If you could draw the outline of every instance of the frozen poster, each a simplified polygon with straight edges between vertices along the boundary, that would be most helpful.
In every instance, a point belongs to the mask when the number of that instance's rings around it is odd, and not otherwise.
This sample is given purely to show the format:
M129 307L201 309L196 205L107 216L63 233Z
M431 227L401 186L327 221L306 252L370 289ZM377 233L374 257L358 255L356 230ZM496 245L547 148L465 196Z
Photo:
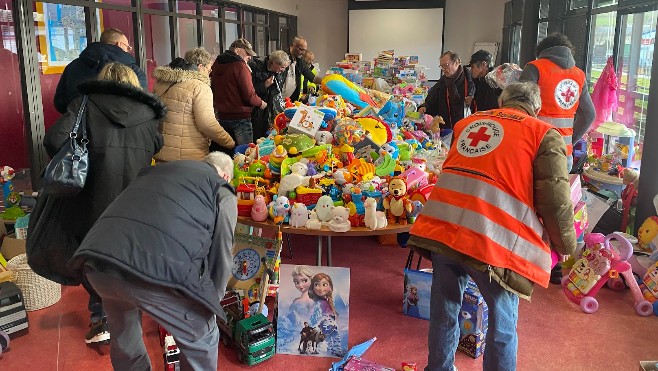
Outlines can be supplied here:
M429 319L430 311L431 286L432 280L432 273L424 271L411 270L405 269L405 289L403 301L403 314L413 317L427 319Z
M348 349L349 305L350 275L349 268L326 267L281 264L280 269L280 283L278 295L277 338L277 353L329 357L343 357Z

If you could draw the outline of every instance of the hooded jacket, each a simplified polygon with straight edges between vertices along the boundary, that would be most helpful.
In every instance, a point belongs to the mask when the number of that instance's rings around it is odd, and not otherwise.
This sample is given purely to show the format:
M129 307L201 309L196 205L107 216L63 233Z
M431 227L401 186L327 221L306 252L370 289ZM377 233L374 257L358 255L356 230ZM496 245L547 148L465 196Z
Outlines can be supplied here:
M211 79L211 85L214 96L214 106L219 120L234 120L247 119L251 117L252 108L261 106L263 101L256 93L252 81L251 70L241 57L229 50L227 50L216 58L212 68Z
M136 74L143 89L147 89L147 81L145 73L139 68L133 56L116 45L106 44L99 42L95 42L90 44L81 52L80 56L72 61L66 66L57 86L54 98L54 104L57 111L63 114L67 112L67 108L72 101L82 94L78 91L78 86L83 82L92 79L96 79L97 75L106 64L112 62L118 62L131 68Z
M285 105L281 93L286 74L273 72L268 69L269 57L264 59L254 58L250 61L249 65L252 70L252 79L254 88L257 95L262 99L267 102L268 106L264 109L260 109L259 107L255 107L252 112L252 121L254 133L254 138L260 138L265 136L271 124L278 113L282 112ZM265 82L270 76L274 76L273 83L268 87L265 86Z
M595 108L591 99L586 79L579 99L573 126L572 143L574 144L580 140L590 127L596 117L596 113ZM555 46L544 50L538 55L537 59L547 59L564 69L575 67L575 61L569 48L562 46ZM536 83L539 81L539 72L537 68L531 64L526 64L518 81L530 81Z
M110 81L93 80L80 84L80 92L89 96L86 108L89 160L89 169L84 189L73 198L59 198L43 194L38 199L30 221L31 232L27 242L28 250L40 249L38 254L28 254L29 262L35 272L56 282L77 284L77 279L65 265L92 226L108 206L128 185L137 175L141 169L150 165L153 155L162 148L163 140L158 130L159 121L166 115L166 107L157 97L132 86ZM82 100L81 96L71 103L66 113L45 133L44 146L49 156L54 156L69 137L70 132L74 125Z
M199 161L176 161L144 169L123 193L108 208L91 230L74 256L74 267L78 268L85 262L100 271L115 272L126 279L143 281L175 289L212 311L221 318L225 318L220 305L232 268L232 251L234 231L237 220L237 199L233 189L217 172L212 165Z
M236 145L231 137L221 126L215 117L212 100L213 94L209 85L210 81L209 77L196 71L189 70L175 69L168 67L157 67L152 74L155 79L154 93L158 95L167 106L169 112L163 121L160 129L164 138L164 145L162 149L155 157L157 161L171 161L184 159L195 160L200 160L209 153L210 139L225 148L232 148Z

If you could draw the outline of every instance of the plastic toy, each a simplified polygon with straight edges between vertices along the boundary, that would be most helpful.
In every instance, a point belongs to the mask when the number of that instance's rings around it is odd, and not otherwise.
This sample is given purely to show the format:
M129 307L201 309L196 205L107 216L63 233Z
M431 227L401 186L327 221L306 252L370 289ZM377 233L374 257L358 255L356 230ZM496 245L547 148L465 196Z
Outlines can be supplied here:
M299 228L304 226L309 219L309 211L305 205L301 203L295 203L292 207L290 214L290 220L289 224L293 227Z
M8 166L4 166L0 168L0 183L2 184L3 198L5 209L0 215L0 219L9 220L14 220L19 217L24 216L25 212L20 208L21 194L15 191L12 180L15 175L14 169Z
M374 117L358 117L356 120L366 132L366 134L376 145L380 147L386 143L392 141L392 133L390 127L384 122Z
M385 212L377 211L377 201L373 198L367 197L364 203L365 212L364 221L365 226L373 230L385 228L388 224Z
M331 209L334 205L332 198L329 196L325 195L320 197L314 209L316 213L317 219L321 222L325 223L329 222L332 218Z
M349 219L349 211L347 208L340 206L331 206L331 219L328 224L329 229L335 232L346 232L350 230L351 226Z
M281 175L281 167L282 163L287 157L287 151L282 145L278 145L275 149L270 155L269 160L269 168L272 173L277 175Z
M620 233L613 233L605 237L600 234L589 234L585 236L586 249L579 260L575 262L569 274L562 279L563 291L570 300L579 305L585 313L595 313L598 309L599 303L594 297L602 286L611 278L617 278L620 274L624 277L631 290L635 304L635 312L641 316L648 316L654 311L651 303L643 298L642 293L632 274L631 266L627 261L633 253L632 245ZM612 248L610 242L614 238L619 244L618 251Z
M285 196L279 196L268 205L268 209L269 215L273 220L275 224L285 223L289 223L289 218L290 204L289 199Z
M316 143L319 144L332 144L333 142L333 135L328 131L317 131L315 135Z
M362 109L368 106L376 107L378 105L372 97L367 94L364 90L345 78L344 76L337 74L332 74L324 77L322 81L322 90L330 94L339 95L346 101L352 104L358 108Z
M353 160L347 167L347 169L353 176L356 181L359 182L363 180L367 180L371 179L375 174L375 166L371 163L367 162L361 158Z
M278 196L285 196L291 191L295 189L301 185L308 186L310 177L306 176L308 169L306 161L300 161L293 164L291 168L292 173L284 176L281 179L278 190Z
M652 253L656 250L656 246L653 241L658 235L658 217L654 216L650 216L641 225L638 230L638 247L644 252L648 253Z
M310 212L309 216L309 220L306 222L305 226L307 229L320 230L322 226L322 222L318 219L317 214L315 210L314 210Z
M175 371L180 369L180 350L177 346L173 337L168 331L161 326L158 325L158 329L160 341L160 346L163 347L164 371Z
M237 293L228 291L220 303L226 314L226 322L218 318L217 324L220 330L223 343L228 347L231 343L235 344L238 360L242 363L249 365L254 365L264 361L272 357L275 352L275 340L273 328L271 322L261 313L250 316L248 303L244 304Z
M658 262L657 262L648 269L644 276L639 284L640 289L644 298L648 301L653 304L653 314L658 316Z
M428 174L418 166L415 165L410 167L404 172L399 176L406 180L407 188L411 191L422 187L428 185Z
M262 222L268 219L268 210L267 206L265 202L265 197L261 195L256 195L251 210L251 216L254 221Z
M4 352L9 348L10 339L7 333L1 330L0 331L0 355Z
M412 208L411 212L407 213L407 217L408 221L410 224L414 223L417 217L420 213L421 212L424 205L423 202L422 202L418 200L414 200L416 201L411 201Z
M412 207L407 195L407 186L404 180L398 177L394 177L388 183L389 196L385 198L383 203L388 215L389 224L397 222L401 224L407 224L407 213L412 212Z
M363 128L358 122L351 118L343 118L336 126L333 131L334 141L337 146L341 146L346 144L351 146L361 141L365 135L365 132Z

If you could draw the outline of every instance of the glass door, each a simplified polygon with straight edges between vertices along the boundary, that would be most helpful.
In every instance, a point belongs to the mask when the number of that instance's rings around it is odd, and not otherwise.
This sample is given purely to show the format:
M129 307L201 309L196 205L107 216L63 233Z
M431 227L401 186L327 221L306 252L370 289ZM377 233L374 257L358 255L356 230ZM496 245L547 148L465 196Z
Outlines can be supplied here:
M618 108L614 118L616 122L621 123L634 130L636 134L634 143L629 143L629 151L635 150L631 158L629 166L639 168L644 140L646 121L647 106L651 81L651 70L653 59L658 9L644 12L619 15L618 21L620 25L620 39L617 57L617 72L619 77Z

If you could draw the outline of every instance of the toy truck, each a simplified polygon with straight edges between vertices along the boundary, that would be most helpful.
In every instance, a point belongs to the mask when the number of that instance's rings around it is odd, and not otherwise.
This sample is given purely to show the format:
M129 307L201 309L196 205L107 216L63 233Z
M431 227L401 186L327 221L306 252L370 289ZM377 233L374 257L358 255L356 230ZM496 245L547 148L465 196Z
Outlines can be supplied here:
M165 371L180 371L180 350L177 346L173 337L170 333L161 326L158 326L160 342L160 344L163 348L163 352L164 368Z
M228 347L231 343L235 344L238 360L251 366L262 362L272 357L275 352L275 338L272 325L268 319L261 312L250 316L248 306L241 301L237 293L229 291L220 302L226 314L227 320L225 322L218 318L217 324L220 330L223 343Z

